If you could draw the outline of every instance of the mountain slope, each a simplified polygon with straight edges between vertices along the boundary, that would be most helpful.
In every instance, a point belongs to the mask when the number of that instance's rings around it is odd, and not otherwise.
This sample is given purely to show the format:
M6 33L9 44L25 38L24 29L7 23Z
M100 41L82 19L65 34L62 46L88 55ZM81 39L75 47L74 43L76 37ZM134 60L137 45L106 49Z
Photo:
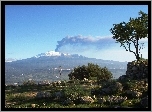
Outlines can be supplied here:
M114 75L121 75L125 74L125 73L127 62L121 62L105 60L99 59L89 58L79 55L75 54L69 55L71 54L67 54L52 52L42 53L38 55L27 59L19 60L11 62L5 62L5 73L6 83L14 82L18 81L21 82L25 80L27 80L31 78L38 81L39 80L56 80L56 77L55 77L58 73L58 69L60 65L62 69L70 69L70 71L64 71L63 76L64 79L68 79L67 73L68 74L72 69L72 68L76 67L80 65L87 65L88 63L92 63L97 64L102 67L106 66L110 71L110 69L113 71ZM119 74L120 70L120 68L124 68L125 69L121 69L121 74Z

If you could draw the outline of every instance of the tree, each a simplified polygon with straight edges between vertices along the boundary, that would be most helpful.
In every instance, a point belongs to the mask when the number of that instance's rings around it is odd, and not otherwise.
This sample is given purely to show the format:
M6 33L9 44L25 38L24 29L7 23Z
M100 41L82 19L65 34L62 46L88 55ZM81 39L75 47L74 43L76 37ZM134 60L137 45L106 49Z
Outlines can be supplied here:
M97 79L98 83L103 82L101 81L106 81L112 78L113 78L112 73L105 67L100 69L100 74L97 75Z
M93 77L97 77L100 73L101 67L99 65L91 63L88 63L87 69L89 73L90 76Z
M108 79L112 78L112 73L109 71L108 70L106 67L102 68L98 65L96 63L96 65L92 63L88 63L88 66L82 65L84 66L79 66L74 68L74 71L69 74L68 75L70 80L74 79L83 80L85 78L89 79L91 77L97 77L98 81L100 81L104 79L104 80L108 80Z
M89 78L89 74L86 66L85 65L81 66L75 67L73 71L69 74L68 75L70 80L74 79L83 80L85 78L89 79L87 78Z
M148 38L148 14L145 13L141 11L139 13L140 16L134 19L135 18L130 18L128 23L124 22L122 22L119 24L113 24L114 27L110 29L110 31L113 35L112 39L116 39L116 43L121 43L121 46L119 47L123 46L126 50L127 51L134 53L136 57L137 61L139 61L140 57L139 58L140 50L143 49L143 44L145 43L141 43L142 46L139 47L139 39L146 38ZM132 51L131 48L131 44L132 42L134 46L136 50L137 51ZM126 47L127 45L128 47L128 48Z

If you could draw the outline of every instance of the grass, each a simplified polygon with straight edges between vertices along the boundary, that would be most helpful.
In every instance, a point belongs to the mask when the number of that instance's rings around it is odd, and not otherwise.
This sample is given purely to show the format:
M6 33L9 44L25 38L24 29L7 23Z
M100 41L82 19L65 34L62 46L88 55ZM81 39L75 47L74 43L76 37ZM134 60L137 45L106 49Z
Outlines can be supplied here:
M6 86L5 91L6 108L111 108L118 104L110 104L106 102L107 103L99 104L95 99L94 102L90 104L84 104L79 102L75 102L68 105L65 105L61 102L64 101L68 97L72 99L74 99L79 96L91 96L91 90L94 89L99 89L103 86L101 85L95 84L91 86L90 83L87 82L87 83L79 81L72 81L69 83L70 82L65 82L67 83L61 86L46 85L28 85L12 86L10 85ZM124 106L128 106L133 108L140 107L140 99L142 98L136 98L132 99L128 99L122 103L117 105ZM48 98L43 98L39 99L35 97L38 91L46 91L51 93L51 96ZM54 92L58 92L56 91L63 91L65 96L63 99L59 100L55 99L53 96ZM133 87L128 84L134 84L138 81L132 81L131 83L127 82L128 88L129 88ZM121 93L117 93L114 95L122 95L125 93L123 92ZM105 95L104 98L107 98L108 95Z

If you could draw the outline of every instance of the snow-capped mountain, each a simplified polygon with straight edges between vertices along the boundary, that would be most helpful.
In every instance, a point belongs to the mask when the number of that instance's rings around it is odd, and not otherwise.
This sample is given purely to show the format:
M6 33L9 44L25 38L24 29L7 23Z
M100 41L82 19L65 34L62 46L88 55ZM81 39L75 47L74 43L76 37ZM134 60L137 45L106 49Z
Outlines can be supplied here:
M80 58L85 57L77 54L74 54L64 53L52 51L49 51L45 53L41 53L30 58L26 58L29 59L35 58L46 57L63 57L61 58L65 57L63 58L67 57L72 58L77 58L82 57ZM27 60L25 59L15 59L11 58L7 58L6 57L5 62L11 62L19 60Z
M97 64L102 67L106 66L106 67L110 69L114 75L114 77L119 77L117 76L125 74L126 70L127 69L119 69L123 67L126 68L127 68L127 63L125 62L120 62L108 60L97 59L93 58L89 58L81 55L75 54L69 54L52 51L47 51L49 52L39 54L34 57L13 61L8 63L7 61L5 64L5 83L8 83L21 82L30 78L34 79L36 81L48 79L52 80L56 80L56 75L52 68L57 68L61 65L62 69L68 69L72 70L75 67L83 65L87 65L88 63L92 63ZM68 73L65 73L65 74L68 80ZM22 75L23 74L25 75Z
M52 51L47 51L49 52L39 54L33 57L38 58L44 56L69 56L71 55L67 53L63 53Z

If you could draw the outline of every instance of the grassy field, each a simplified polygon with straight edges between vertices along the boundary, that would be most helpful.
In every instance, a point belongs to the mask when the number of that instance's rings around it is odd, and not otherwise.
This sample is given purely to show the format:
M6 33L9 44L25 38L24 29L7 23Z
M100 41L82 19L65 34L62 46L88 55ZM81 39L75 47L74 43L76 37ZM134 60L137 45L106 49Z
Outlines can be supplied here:
M96 81L89 80L91 81L70 81L55 85L54 83L43 85L37 85L33 83L31 85L31 83L18 86L7 85L5 88L5 108L114 108L115 106L126 107L137 108L141 108L140 103L140 98L131 98L124 101L125 102L115 104L106 102L104 103L99 103L97 99L95 97L94 102L90 103L83 103L76 99L77 97L86 96L91 96L93 99L93 97L91 94L91 90L94 89L99 90L97 89L102 88L102 84L100 84L98 85ZM38 92L39 92L42 91L49 92L50 94L50 96L46 98L37 98L36 96ZM63 97L59 99L55 97L54 98L54 93L57 92L61 92L61 90L64 94L64 96ZM68 104L64 104L63 102L68 99L69 97L72 101ZM124 93L122 92L120 93L113 94L116 95L120 96L118 95L125 96L123 95ZM107 95L102 96L105 98L109 96Z

